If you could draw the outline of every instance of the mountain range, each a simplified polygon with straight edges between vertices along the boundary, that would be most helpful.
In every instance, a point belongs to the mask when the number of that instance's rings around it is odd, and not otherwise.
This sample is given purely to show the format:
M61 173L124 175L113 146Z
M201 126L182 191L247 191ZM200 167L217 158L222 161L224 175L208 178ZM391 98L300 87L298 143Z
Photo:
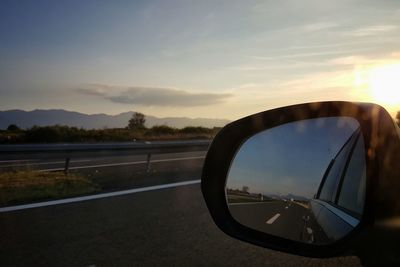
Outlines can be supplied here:
M55 109L45 110L37 109L32 111L12 110L0 111L0 129L5 129L11 124L15 124L21 128L29 128L35 125L39 126L62 125L71 126L88 129L113 128L119 128L126 127L130 118L132 117L133 111L126 112L115 115L99 114L87 114L59 109ZM221 127L230 122L229 120L221 119L199 118L175 117L170 117L160 118L146 115L146 126L151 127L155 125L166 125L171 127L180 128L188 126L199 126L211 128L214 127Z

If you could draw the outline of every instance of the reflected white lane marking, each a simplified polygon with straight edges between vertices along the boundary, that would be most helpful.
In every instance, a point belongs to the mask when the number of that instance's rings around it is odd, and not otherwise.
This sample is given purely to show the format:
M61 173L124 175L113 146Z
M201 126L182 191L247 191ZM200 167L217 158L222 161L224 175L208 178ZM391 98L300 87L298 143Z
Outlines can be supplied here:
M136 193L156 190L176 187L197 184L201 182L201 180L190 180L188 181L179 182L175 183L165 184L153 186L138 188L126 190L114 192L91 195L81 197L77 197L57 200L43 202L23 205L13 206L0 208L0 213L21 210L49 206L64 204L79 202L98 199L124 195Z
M275 222L277 218L281 215L278 213L276 214L271 218L267 221L266 220L266 224L271 224Z

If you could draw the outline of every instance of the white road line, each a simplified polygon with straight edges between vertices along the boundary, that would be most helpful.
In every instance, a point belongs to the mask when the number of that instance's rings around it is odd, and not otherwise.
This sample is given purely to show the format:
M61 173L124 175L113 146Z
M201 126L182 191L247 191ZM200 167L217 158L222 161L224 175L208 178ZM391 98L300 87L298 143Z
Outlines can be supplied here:
M202 159L206 157L204 156L196 156L192 157L178 158L167 159L153 160L151 160L151 163L158 162L163 162L174 161L185 160L198 159Z
M266 224L271 224L275 222L275 220L281 215L278 213L276 214L271 218L267 221L266 220Z
M148 162L146 161L136 161L132 162L128 162L116 163L105 164L93 165L83 166L69 167L69 170L79 169L96 168L103 167L122 166L127 165L144 164ZM185 160L200 159L205 158L205 156L199 156L195 157L176 158L168 159L152 160L149 162L154 163L162 162L177 161ZM50 169L46 169L38 170L43 172L50 171L60 171L65 169L63 168L54 168Z
M249 202L233 203L228 203L230 207L231 206L242 205L246 205L261 204L268 204L273 203L272 201L270 202Z
M96 168L100 167L104 167L121 166L128 165L143 164L147 162L145 161L138 161L134 162L130 162L118 163L102 164L96 165L78 166L74 167L69 167L69 170L80 169ZM55 171L61 171L65 169L63 168L52 168L50 169L44 169L38 170L42 172Z
M0 161L0 163L7 163L18 162L33 161L35 160L31 159L27 159L25 160L6 160Z
M0 213L14 211L43 207L64 204L79 202L98 199L118 196L137 193L142 192L157 190L176 187L197 184L201 182L201 180L190 180L188 181L181 182L152 186L132 189L114 192L97 194L93 195L63 199L36 203L21 205L0 208Z
M22 164L4 165L0 165L0 167L20 167L29 166L46 165L59 164L63 164L65 163L65 159L64 161L46 162L32 163ZM87 162L94 161L92 160L72 160L71 159L70 164L74 163Z

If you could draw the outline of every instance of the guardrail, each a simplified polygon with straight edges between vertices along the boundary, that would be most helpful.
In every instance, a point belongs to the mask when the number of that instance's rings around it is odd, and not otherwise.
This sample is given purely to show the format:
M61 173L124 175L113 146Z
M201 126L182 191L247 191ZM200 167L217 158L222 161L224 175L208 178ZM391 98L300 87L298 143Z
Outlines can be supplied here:
M64 172L67 173L68 171L71 158L78 158L96 156L96 157L122 155L147 155L147 161L146 168L148 172L150 170L151 156L153 154L175 153L184 152L207 151L208 148L211 142L210 140L192 140L190 141L176 141L154 142L113 143L79 144L37 144L15 145L0 145L0 160L14 160L37 159L44 159L65 158L65 163Z

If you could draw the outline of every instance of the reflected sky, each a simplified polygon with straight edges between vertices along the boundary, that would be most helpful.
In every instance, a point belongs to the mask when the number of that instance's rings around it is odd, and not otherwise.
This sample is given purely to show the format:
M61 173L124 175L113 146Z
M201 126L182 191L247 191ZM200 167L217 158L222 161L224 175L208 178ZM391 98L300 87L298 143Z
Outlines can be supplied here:
M227 181L227 188L234 189L240 189L244 186L248 186L251 193L261 193L267 195L277 195L281 196L292 195L310 198L316 193L324 173L331 161L354 131L359 127L359 123L354 119L349 117L331 117L306 120L286 124L258 133L247 140L241 147L233 160Z

